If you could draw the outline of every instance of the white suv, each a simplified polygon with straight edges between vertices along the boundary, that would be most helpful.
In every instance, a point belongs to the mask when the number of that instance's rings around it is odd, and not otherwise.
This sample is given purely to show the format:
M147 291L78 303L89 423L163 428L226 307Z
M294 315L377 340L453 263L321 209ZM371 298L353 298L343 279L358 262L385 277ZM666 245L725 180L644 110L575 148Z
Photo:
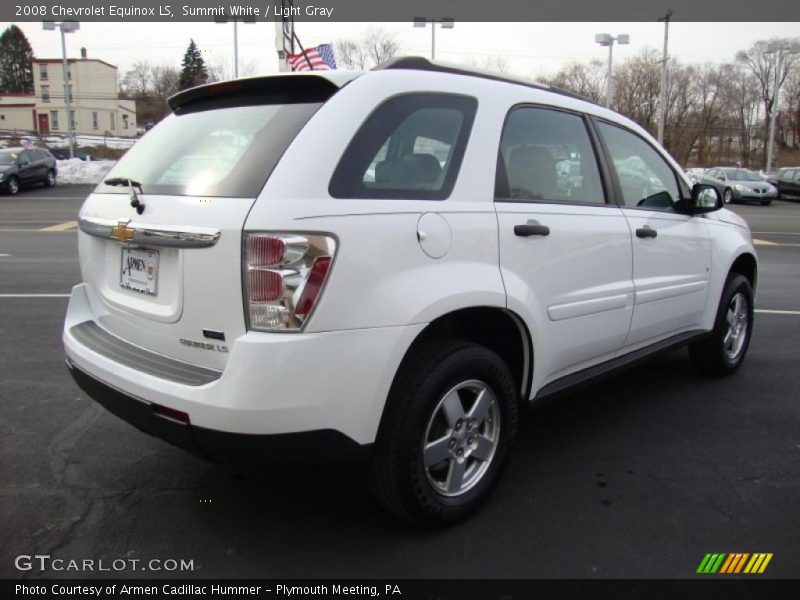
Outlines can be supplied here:
M690 184L679 165L639 126L611 111L557 89L406 57L366 73L336 71L236 80L188 90L169 99L173 113L143 137L114 168L81 208L79 244L83 283L73 288L63 336L69 367L78 384L100 404L145 431L215 460L368 459L370 485L382 505L408 519L438 522L456 521L481 501L497 479L514 438L519 408L674 346L689 344L693 362L715 376L734 372L744 359L752 329L757 263L747 224L724 208L714 187Z

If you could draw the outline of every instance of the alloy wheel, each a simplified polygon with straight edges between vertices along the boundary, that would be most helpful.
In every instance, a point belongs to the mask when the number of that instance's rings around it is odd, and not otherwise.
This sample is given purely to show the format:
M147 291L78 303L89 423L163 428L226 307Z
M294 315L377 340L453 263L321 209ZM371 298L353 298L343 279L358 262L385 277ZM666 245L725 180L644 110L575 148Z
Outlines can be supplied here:
M423 463L427 480L438 494L448 497L459 496L474 487L485 475L494 457L500 436L501 414L498 402L490 386L478 380L469 380L458 384L445 393L436 406L428 422L423 440Z

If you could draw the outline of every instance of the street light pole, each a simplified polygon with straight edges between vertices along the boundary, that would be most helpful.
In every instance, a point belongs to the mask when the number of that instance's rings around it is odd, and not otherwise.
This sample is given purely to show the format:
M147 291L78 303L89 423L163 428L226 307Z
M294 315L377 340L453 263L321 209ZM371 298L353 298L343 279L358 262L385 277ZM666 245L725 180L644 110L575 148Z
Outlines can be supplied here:
M780 75L785 54L795 54L800 53L800 50L787 45L769 44L766 54L776 53L776 58L775 75L773 91L773 100L772 111L770 117L767 151L767 159L765 169L768 174L772 167L774 140L775 133L777 112L779 111Z
M70 158L74 158L75 154L75 147L74 132L75 124L72 117L70 85L69 80L69 71L66 47L65 34L79 30L80 26L79 22L75 21L64 21L60 22L50 21L43 21L43 30L53 30L57 28L60 30L62 51L62 61L63 79L64 95L66 110L69 148L69 154Z
M661 82L659 98L658 124L657 137L658 144L663 144L666 114L666 99L668 66L668 45L669 23L672 15L672 11L668 10L664 17L658 20L663 20L665 25L664 30L664 40L662 60Z
M64 93L67 117L69 145L69 153L70 159L74 158L74 136L73 138L74 123L72 118L71 101L71 95L69 92L69 81L68 79L69 71L66 50L65 33L63 27L59 27L60 31L62 51L62 65L64 86Z
M444 18L440 20L432 19L428 19L424 17L415 17L413 21L414 27L426 27L428 23L430 23L432 32L431 39L431 60L435 60L435 32L437 23L444 29L452 29L454 26L454 20L451 18Z
M615 42L623 45L629 43L629 34L620 34L616 36L612 36L606 33L601 34L596 34L595 39L596 43L602 46L608 46L609 50L608 61L607 82L606 107L611 108L613 101L613 46Z
M256 21L255 17L233 17L229 18L225 16L218 16L213 19L218 24L225 24L229 21L233 21L234 61L234 79L238 79L239 75L239 63L238 40L238 22L240 21L244 23L255 23Z
M238 44L238 21L234 20L234 57L234 78L238 79L239 75L239 67Z

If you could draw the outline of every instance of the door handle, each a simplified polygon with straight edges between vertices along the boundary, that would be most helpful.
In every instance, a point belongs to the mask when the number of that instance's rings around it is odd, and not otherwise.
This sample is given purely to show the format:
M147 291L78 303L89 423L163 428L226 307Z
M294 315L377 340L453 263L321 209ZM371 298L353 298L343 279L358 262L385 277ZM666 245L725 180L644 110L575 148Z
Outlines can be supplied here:
M647 226L636 229L636 236L640 238L653 238L657 237L657 231Z
M539 224L523 224L523 225L514 225L514 234L521 237L538 236L548 236L550 232L550 228L548 226Z

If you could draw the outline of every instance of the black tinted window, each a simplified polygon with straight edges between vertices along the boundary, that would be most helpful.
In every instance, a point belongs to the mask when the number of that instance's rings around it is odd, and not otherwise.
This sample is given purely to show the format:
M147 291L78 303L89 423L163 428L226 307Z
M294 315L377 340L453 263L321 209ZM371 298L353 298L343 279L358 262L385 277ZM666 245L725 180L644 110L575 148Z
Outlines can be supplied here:
M617 126L601 122L599 128L607 146L622 190L624 205L633 207L648 208L656 210L673 210L673 205L680 197L676 176L664 158L642 138Z
M337 198L427 199L438 200L447 198L453 189L463 157L478 102L472 97L440 94L408 94L389 99L370 115L351 141L336 168L329 187L330 194Z
M590 203L605 203L605 198L596 158L584 120L580 116L555 110L529 107L512 109L505 125L501 141L496 190L497 198L525 201L560 201Z

